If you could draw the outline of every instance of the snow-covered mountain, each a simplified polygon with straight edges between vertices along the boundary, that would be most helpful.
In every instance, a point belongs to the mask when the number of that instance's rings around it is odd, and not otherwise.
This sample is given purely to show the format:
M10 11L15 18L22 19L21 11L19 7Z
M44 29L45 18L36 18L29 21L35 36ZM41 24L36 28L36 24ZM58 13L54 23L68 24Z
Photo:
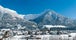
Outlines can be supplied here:
M28 14L24 16L24 19L28 20L32 20L38 17L40 14Z
M19 14L15 11L7 8L5 8L1 6L0 7L0 28L12 28L10 29L14 28L14 29L22 27L27 30L28 30L32 29L30 30L37 29L37 28L42 26L45 25L63 25L67 27L75 27L76 25L76 20L73 20L63 16L59 14L52 10L47 10L43 12L40 14L33 14L23 15Z
M0 7L0 16L3 15L9 15L10 14L13 18L18 17L19 18L23 18L24 15L19 15L16 11L6 8L5 8L1 6Z
M37 26L49 25L64 25L70 27L75 27L76 25L75 25L73 20L64 16L61 15L52 10L47 10L45 11L39 15L37 15L35 16L39 16L31 20L31 19L29 20L35 22L39 25ZM34 14L33 16L35 17ZM30 18L31 18L31 17L30 16Z
M24 19L24 15L21 15L16 12L16 11L6 8L5 8L1 6L0 7L0 28L15 28L15 29L21 26L22 27L27 27L24 29L35 29L37 25L36 24L36 23L30 21L26 21L26 19Z

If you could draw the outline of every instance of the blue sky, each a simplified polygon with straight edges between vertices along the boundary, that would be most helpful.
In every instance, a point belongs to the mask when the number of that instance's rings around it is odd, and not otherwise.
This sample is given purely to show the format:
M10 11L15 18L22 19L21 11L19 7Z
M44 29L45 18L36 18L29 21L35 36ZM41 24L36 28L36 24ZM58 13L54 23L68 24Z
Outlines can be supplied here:
M56 11L58 13L67 17L74 18L76 18L76 0L0 0L0 5L1 5L8 8L15 10L19 13L22 14L28 14L32 13L33 14L37 14L43 12L45 10L50 9Z

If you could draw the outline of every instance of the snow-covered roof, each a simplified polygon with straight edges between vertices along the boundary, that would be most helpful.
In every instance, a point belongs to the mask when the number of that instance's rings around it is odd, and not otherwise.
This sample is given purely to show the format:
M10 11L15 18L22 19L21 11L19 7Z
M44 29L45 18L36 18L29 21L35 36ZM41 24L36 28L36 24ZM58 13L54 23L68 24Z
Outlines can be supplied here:
M10 29L1 29L3 32L3 30L6 31L10 31Z
M19 38L17 39L22 38L26 36L23 35L18 35L14 36L14 38Z
M65 28L67 26L59 25L43 25L43 27L51 28L54 27L60 27Z

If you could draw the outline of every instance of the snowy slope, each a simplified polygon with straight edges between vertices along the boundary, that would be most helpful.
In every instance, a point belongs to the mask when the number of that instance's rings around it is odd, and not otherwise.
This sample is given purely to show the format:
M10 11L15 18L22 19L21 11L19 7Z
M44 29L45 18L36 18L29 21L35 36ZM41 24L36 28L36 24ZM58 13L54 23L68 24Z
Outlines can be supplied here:
M33 25L36 26L36 23L30 21L26 21L24 18L24 15L21 15L16 12L16 11L6 8L5 8L1 6L0 7L0 28L9 28L13 29L11 28L17 29L19 27L26 27L27 30L27 28L30 29L35 29L35 27L33 27Z
M1 15L8 14L12 16L13 17L23 18L24 15L21 15L16 12L16 11L6 8L5 8L1 6L0 7L0 13Z
M24 19L28 20L32 20L38 17L40 14L28 14L24 16Z

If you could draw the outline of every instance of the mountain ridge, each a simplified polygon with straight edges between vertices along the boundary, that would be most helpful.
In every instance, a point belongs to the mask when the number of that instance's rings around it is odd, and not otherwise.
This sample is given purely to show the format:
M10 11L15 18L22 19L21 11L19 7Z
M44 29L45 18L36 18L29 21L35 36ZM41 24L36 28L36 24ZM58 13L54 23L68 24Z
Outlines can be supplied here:
M38 29L42 28L44 24L45 25L63 25L69 28L74 27L76 27L76 20L73 20L64 16L61 15L52 10L47 10L39 14L35 14L21 15L16 12L16 11L6 8L5 8L1 6L0 7L0 27L3 28L11 28L12 30L12 28L16 29L17 28L18 30L18 27L22 26L20 27L26 27L24 29L34 30L35 28L35 30Z
M35 22L39 25L62 25L69 26L67 25L72 26L76 26L73 22L74 22L72 19L68 18L57 13L53 11L49 10L45 11L44 11L41 15L36 18L32 20L29 20Z
M36 27L33 27L33 25L36 26L36 23L29 21L28 22L25 18L24 20L24 15L21 15L16 12L16 11L6 8L5 8L1 6L0 7L0 28L7 28L11 29L14 28L13 30L18 29L18 27L21 27L19 26L24 27L26 27L24 29L30 28L28 29L31 30L36 29Z

